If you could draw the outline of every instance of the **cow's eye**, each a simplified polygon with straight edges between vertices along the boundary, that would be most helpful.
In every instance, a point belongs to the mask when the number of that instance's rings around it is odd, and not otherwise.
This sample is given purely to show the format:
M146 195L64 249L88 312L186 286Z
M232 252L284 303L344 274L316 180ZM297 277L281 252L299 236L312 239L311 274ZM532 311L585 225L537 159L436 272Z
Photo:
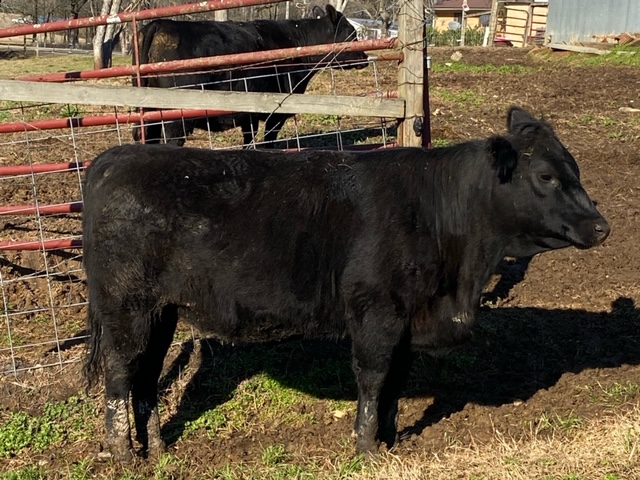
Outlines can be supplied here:
M542 183L548 184L554 187L559 187L560 185L560 181L554 176L550 174L541 174L540 173L539 178Z

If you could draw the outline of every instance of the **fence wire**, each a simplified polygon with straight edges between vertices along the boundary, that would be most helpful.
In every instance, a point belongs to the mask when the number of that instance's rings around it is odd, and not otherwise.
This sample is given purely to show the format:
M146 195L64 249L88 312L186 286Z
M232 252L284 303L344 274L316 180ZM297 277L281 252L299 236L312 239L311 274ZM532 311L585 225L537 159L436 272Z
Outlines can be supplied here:
M44 367L59 366L78 361L84 353L85 323L87 299L81 249L73 246L82 236L81 207L83 199L83 167L98 154L112 146L133 143L132 125L120 121L133 111L129 108L5 101L0 97L0 124L44 125L33 123L47 119L72 118L65 128L28 130L10 133L0 133L0 300L0 374L12 374ZM322 148L341 149L363 146L389 146L395 143L397 119L297 114L286 121L278 137L276 147L288 149ZM315 76L305 92L310 94L391 97L397 85L397 60L377 62L371 59L362 65L363 69L343 70L326 65L327 56L316 65L278 64L291 70L293 65L300 66L306 75ZM186 146L215 149L243 148L242 134L236 127L224 131L197 130L187 138ZM114 124L81 128L78 118L113 115ZM44 245L52 240L67 242L68 248L47 250ZM260 122L260 132L251 148L264 147L264 122ZM243 70L243 75L265 65L258 63L234 68ZM131 85L128 78L104 80L107 84ZM193 330L186 328L177 339L195 338ZM204 89L212 85L198 84L180 87ZM48 168L67 163L69 168ZM411 12L422 18L423 11ZM9 170L13 165L24 168Z

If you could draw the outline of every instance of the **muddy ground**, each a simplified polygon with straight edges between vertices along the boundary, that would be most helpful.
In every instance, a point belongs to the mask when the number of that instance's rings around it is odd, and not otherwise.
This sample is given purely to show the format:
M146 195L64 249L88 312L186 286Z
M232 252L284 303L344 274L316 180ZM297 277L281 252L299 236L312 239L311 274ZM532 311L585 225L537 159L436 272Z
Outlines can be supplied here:
M432 49L432 62L439 67L430 75L432 136L437 141L459 141L504 132L505 110L514 103L546 118L578 161L584 185L612 226L612 234L603 246L587 251L569 249L540 255L530 260L505 261L488 290L483 304L480 326L472 343L448 358L417 357L409 385L401 401L400 427L401 437L396 454L429 450L437 455L453 442L483 442L499 431L517 438L536 427L545 415L572 416L587 419L612 413L610 405L596 400L608 386L638 384L640 376L640 215L640 113L621 112L620 107L640 107L640 71L632 66L582 66L561 53L529 52L519 49L469 49L463 49L463 64L509 66L494 70L443 68L453 50ZM353 409L339 418L327 408L329 400L348 400L353 407L356 391L349 365L349 349L345 343L295 341L267 346L230 347L210 340L201 349L202 367L193 367L187 382L181 375L177 386L170 387L189 362L192 343L175 349L167 366L164 424L170 451L213 467L233 461L252 461L258 459L264 445L279 443L305 457L348 448ZM251 423L228 436L205 440L201 437L178 439L186 421L230 397L234 383L260 371L309 394L313 400L297 407L311 413L314 420L302 425ZM4 413L19 409L34 411L46 400L63 398L80 390L77 362L54 374L55 368L0 377L0 408ZM53 283L55 296L68 304L85 301L78 252L60 257L55 264L62 277ZM113 141L96 134L90 142L74 151L43 146L38 152L38 162L86 160ZM40 271L41 254L11 253L0 256L3 279ZM6 288L14 310L31 308L47 282L37 280L13 284ZM27 366L52 359L76 360L83 349L72 341L59 357L40 346L17 353L18 363ZM100 429L97 436L68 448L42 454L53 465L102 450ZM213 391L211 385L219 384L221 358L231 357L252 366L237 374L224 391ZM61 337L81 335L84 308L81 304L60 314ZM28 203L29 187L2 181L1 204ZM49 229L67 235L80 233L78 214L58 218ZM34 227L5 219L1 240L32 234ZM77 200L77 179L56 180L51 197L65 190L66 201ZM16 320L16 332L35 343L39 334L30 316ZM335 365L335 376L309 381L305 374L330 361ZM629 393L627 400L614 408L621 410L640 406L640 394ZM3 155L3 163L20 163L25 158L7 146ZM381 72L388 89L393 89L393 65ZM269 359L256 365L250 360L267 352ZM3 369L12 362L3 350Z

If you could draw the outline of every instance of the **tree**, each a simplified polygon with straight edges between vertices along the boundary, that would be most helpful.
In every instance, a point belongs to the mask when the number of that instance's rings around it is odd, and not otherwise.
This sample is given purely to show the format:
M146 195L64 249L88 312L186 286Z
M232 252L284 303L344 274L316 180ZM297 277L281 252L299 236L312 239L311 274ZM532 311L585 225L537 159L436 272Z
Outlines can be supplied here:
M106 25L101 25L97 26L93 41L94 63L94 69L108 68L111 64L111 60L114 43L115 31L113 23ZM122 0L103 0L102 7L100 13L101 16L110 15L116 15L119 11Z
M339 11L343 13L349 2L349 0L332 0L330 3Z
M70 0L69 6L70 8L70 18L73 20L78 19L80 15L80 10L87 4L88 0ZM73 47L78 49L79 43L79 29L72 29L70 32L69 44Z

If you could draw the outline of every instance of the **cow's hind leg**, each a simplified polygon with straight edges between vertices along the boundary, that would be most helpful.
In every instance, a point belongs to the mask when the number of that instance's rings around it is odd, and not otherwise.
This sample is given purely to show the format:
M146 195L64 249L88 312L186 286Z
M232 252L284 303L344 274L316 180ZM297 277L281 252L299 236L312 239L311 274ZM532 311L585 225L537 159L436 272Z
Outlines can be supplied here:
M162 125L156 122L151 122L147 124L146 123L144 128L145 136L144 143L149 144L158 144L162 138ZM134 140L137 142L142 142L141 128L139 126L137 134L134 130Z
M285 122L291 115L279 114L273 114L268 117L265 123L265 128L264 139L266 148L275 148L275 143L277 139L278 135L282 128Z
M158 409L158 382L162 370L163 362L173 338L177 323L177 310L175 306L165 306L160 314L156 315L152 320L153 327L149 335L145 351L138 357L136 372L132 384L132 400L136 430L136 440L141 443L143 452L147 452L149 456L156 457L164 451L165 446L161 436Z
M378 408L378 439L386 444L389 449L397 442L397 429L398 401L400 393L404 388L407 382L413 357L411 352L410 337L406 334L394 350L389 371L385 380L380 396Z
M176 120L178 121L164 122L163 127L163 133L162 137L167 145L183 146L186 142L187 137L193 133L194 129L194 124L192 120Z
M247 149L251 147L256 140L257 135L259 127L259 118L257 114L249 115L242 116L239 122L242 131L243 139L243 148Z
M105 333L103 352L104 358L104 373L106 414L105 419L106 441L108 450L117 461L130 461L132 457L132 450L131 433L129 419L129 396L131 384L132 369L132 359L126 356L131 350L128 345L120 345L116 335L110 336Z

